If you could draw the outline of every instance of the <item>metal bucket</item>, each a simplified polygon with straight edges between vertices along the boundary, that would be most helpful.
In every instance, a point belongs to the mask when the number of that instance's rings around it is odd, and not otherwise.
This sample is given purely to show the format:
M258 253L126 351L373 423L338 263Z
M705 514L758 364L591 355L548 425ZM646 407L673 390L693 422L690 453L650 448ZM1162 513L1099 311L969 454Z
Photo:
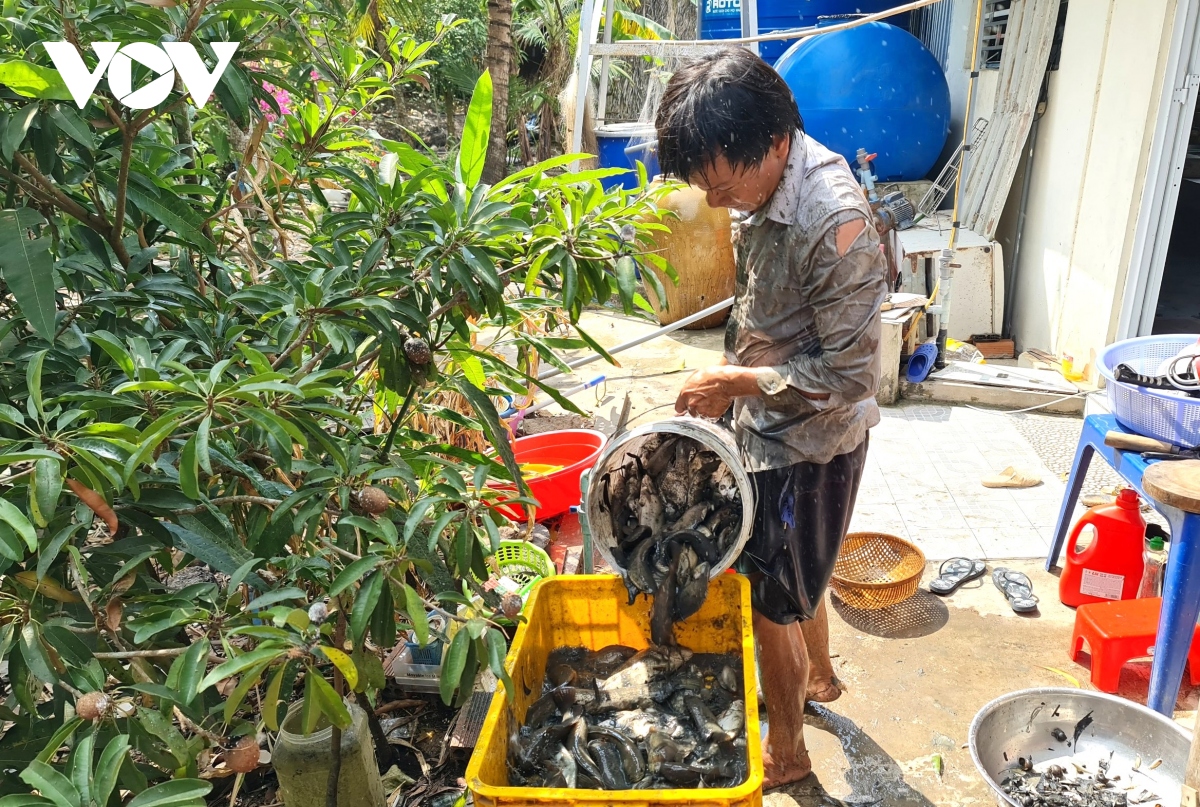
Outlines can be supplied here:
M1122 781L1150 791L1157 797L1143 806L1177 807L1190 747L1191 735L1172 720L1148 708L1113 695L1071 688L1034 688L1006 694L985 705L975 717L969 729L969 746L974 763L1002 807L1021 807L1017 802L1004 793L1000 785L1005 770L1018 765L1021 759L1029 760L1037 773L1053 762L1070 771L1073 761L1095 774L1098 760L1109 760L1109 776L1122 776ZM1058 728L1067 739L1060 742L1053 733ZM1075 729L1085 720L1075 745Z
M742 522L738 537L724 556L712 568L710 577L715 578L733 565L751 535L755 513L755 492L752 480L743 465L740 451L731 432L711 421L686 416L682 416L639 426L609 441L592 468L586 496L585 509L588 525L595 547L610 566L619 572L625 571L615 560L611 550L618 544L612 535L611 522L601 503L602 487L600 480L607 471L619 468L629 452L637 451L649 435L659 433L677 434L694 439L713 452L729 467L737 484L742 503Z

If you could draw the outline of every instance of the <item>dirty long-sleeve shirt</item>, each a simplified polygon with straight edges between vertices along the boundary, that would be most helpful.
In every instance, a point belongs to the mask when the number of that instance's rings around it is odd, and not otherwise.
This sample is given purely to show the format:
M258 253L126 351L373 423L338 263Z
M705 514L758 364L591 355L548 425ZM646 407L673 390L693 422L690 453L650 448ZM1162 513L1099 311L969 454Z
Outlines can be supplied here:
M793 138L787 167L777 190L764 208L735 222L734 231L737 272L736 301L726 330L725 357L730 364L757 368L761 396L735 399L732 425L752 472L805 462L824 463L855 448L880 418L874 399L880 377L880 307L886 295L886 267L868 205L844 160L801 132ZM839 255L836 236L839 225L862 221L862 233ZM801 393L830 396L816 401Z

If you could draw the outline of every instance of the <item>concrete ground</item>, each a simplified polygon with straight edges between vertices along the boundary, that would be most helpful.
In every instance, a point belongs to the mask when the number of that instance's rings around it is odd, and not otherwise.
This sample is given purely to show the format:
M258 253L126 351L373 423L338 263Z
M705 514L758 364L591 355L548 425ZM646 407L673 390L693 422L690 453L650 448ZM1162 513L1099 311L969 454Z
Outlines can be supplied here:
M806 732L816 771L807 781L765 795L767 807L862 805L890 807L992 804L995 799L976 771L966 746L970 722L982 706L999 695L1032 686L1090 687L1088 655L1075 664L1068 655L1074 612L1057 601L1057 579L1042 568L1081 424L1077 418L1030 413L1012 414L904 402L883 410L882 423L871 432L870 458L852 528L890 532L916 542L930 559L921 592L890 610L856 611L831 598L831 649L835 670L848 689L834 704L809 707ZM576 395L575 402L595 415L596 427L610 432L626 393L631 397L634 425L672 416L672 402L688 373L720 358L722 331L676 332L620 355L621 368L596 363L559 382L564 389L604 373L608 385ZM948 599L924 591L940 559L956 555L985 558L991 569L1001 564L1028 574L1041 601L1039 613L1016 616L988 577L969 583ZM608 347L655 329L654 324L596 311L585 316L584 327ZM1028 490L989 490L979 485L979 478L1015 464L1038 475L1044 484ZM1150 665L1134 663L1123 671L1120 694L1144 704ZM1190 727L1195 719L1197 690L1184 686L1175 716ZM1119 480L1101 466L1090 475L1084 492L1110 491Z

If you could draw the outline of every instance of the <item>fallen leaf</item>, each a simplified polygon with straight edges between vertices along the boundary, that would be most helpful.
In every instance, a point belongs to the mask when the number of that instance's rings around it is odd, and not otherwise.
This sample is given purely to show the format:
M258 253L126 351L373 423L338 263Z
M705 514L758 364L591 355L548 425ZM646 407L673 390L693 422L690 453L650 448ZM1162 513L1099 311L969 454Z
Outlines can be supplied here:
M1073 686L1077 688L1081 688L1081 685L1078 679L1070 674L1058 668L1048 667L1043 666L1042 668L1047 670L1060 676Z
M934 769L939 777L940 778L942 777L944 769L944 765L942 757L940 754L933 754L931 759Z

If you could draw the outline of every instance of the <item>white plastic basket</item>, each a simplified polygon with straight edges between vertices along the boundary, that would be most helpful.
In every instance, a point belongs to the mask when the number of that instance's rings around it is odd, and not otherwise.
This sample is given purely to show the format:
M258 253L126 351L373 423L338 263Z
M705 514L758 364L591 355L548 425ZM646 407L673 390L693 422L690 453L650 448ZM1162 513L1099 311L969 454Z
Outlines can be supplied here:
M1122 426L1137 433L1188 448L1200 447L1200 399L1192 398L1181 392L1149 389L1115 381L1114 370L1119 364L1127 364L1140 374L1157 375L1161 364L1198 340L1199 335L1174 334L1139 337L1115 343L1104 350L1100 357L1099 368L1107 383L1108 396L1115 416Z

